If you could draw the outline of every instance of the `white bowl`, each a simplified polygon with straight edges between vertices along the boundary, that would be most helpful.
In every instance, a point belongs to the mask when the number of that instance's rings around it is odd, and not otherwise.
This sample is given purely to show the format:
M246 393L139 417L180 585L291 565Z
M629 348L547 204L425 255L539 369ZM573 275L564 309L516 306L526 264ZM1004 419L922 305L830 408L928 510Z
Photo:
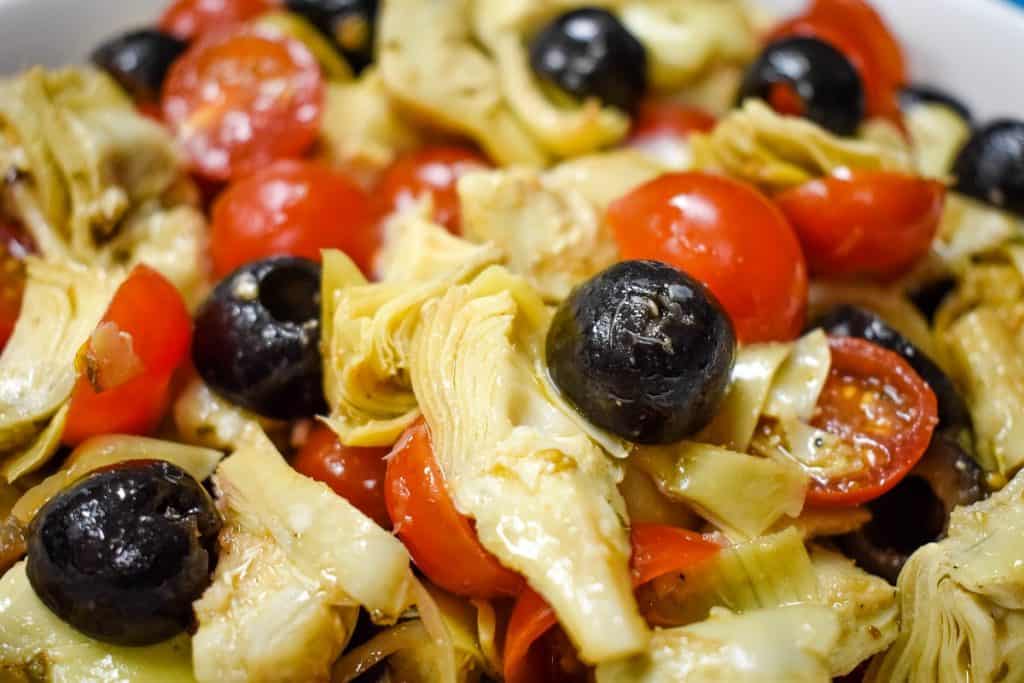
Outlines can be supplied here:
M910 57L914 79L941 84L969 103L981 117L1008 115L1024 119L1024 88L1020 87L1019 66L1024 56L1024 13L999 0L873 0L898 34ZM99 41L120 30L152 22L169 0L0 0L0 73L6 73L35 64L56 65L82 60ZM786 14L798 10L805 0L752 0Z

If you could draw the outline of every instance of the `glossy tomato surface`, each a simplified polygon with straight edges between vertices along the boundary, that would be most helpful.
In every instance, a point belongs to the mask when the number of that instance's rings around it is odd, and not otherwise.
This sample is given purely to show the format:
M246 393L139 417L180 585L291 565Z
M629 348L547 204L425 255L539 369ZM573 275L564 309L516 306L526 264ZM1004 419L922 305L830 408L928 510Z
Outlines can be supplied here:
M334 248L344 251L367 273L371 273L373 259L380 243L368 196L346 176L318 162L286 160L271 165L230 185L215 202L212 213L211 252L215 275L222 278L244 264L272 256L289 255L319 261L322 249Z
M256 17L280 4L275 0L176 0L165 10L159 25L161 30L183 40L189 40L211 31L220 30Z
M730 315L740 341L746 343L792 339L799 333L804 321L807 298L807 269L798 240L782 212L756 189L738 181L706 173L691 172L665 175L637 188L610 206L607 216L624 259L650 259L663 261L694 277L709 288Z
M164 85L162 101L163 118L189 156L195 172L213 180L224 180L254 172L279 159L297 157L303 154L317 138L324 97L324 80L315 56L301 42L259 28L243 26L200 38L171 68Z

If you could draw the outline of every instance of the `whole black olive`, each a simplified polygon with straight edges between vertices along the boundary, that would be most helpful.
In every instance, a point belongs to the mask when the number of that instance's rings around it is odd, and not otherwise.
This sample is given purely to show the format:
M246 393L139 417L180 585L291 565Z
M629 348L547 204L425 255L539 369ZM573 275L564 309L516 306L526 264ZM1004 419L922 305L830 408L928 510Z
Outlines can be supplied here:
M962 193L1024 217L1024 122L1005 119L993 122L976 131L959 154L953 168L953 173L957 179L956 190Z
M970 126L973 119L970 109L961 101L954 96L939 88L930 85L920 84L915 84L902 89L899 96L901 109L908 111L921 104L935 104L942 105L954 111Z
M322 384L322 363L319 349L320 331L320 266L303 258L276 257L244 265L224 279L196 314L192 353L194 364L201 377L216 392L259 415L282 420L308 417L326 410Z
M379 0L286 0L287 9L302 16L315 26L334 43L353 69L358 72L373 62L375 28L378 11Z
M647 88L647 55L644 47L623 25L617 18L606 10L595 8L581 8L561 15L537 33L530 44L530 61L532 69L539 78L580 99L595 97L604 103L628 112L634 110Z
M930 387L936 395L938 405L939 427L954 430L969 430L972 423L966 404L948 375L931 359L874 313L856 306L845 304L833 309L817 321L815 325L834 335L859 337L895 352L904 358Z
M155 29L142 29L123 34L102 44L92 53L91 60L95 65L106 71L137 100L151 102L158 100L165 77L172 63L183 53L187 46L185 42Z
M843 551L863 568L894 583L908 557L922 545L941 539L946 534L950 514L955 507L973 503L987 496L983 470L961 449L956 439L945 433L938 433L920 462L896 487L867 505L872 514L872 520L856 532L840 537L839 544Z
M27 574L35 593L57 616L92 638L116 644L137 645L157 643L185 630L193 621L192 604L208 586L214 563L212 559L221 520L207 492L189 474L169 462L154 460L129 461L93 472L53 498L41 508L29 526Z
M749 98L757 98L770 102L776 88L786 86L802 103L804 117L826 129L839 135L848 136L856 132L865 115L864 89L858 71L841 52L829 44L810 37L783 38L768 45L747 72L741 85L738 99L740 103Z
M727 388L735 356L736 340L731 322L713 295L694 279L667 265L653 261L625 261L613 266L576 288L558 309L548 332L546 354L551 377L565 396L592 423L631 441L648 444L675 442L698 431L711 420Z

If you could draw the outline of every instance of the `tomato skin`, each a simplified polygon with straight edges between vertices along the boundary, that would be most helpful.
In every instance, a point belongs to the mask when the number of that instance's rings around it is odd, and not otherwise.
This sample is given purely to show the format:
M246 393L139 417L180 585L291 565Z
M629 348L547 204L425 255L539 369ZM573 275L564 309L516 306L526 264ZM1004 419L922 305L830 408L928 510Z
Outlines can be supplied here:
M718 122L715 117L695 107L690 107L669 101L648 99L642 102L634 119L628 141L633 142L652 137L669 137L684 139L696 132L710 132Z
M800 332L805 318L808 286L806 265L798 240L782 212L753 187L725 177L695 172L664 175L634 190L608 207L607 218L624 259L657 259L682 270L705 284L722 304L733 321L739 340L745 343L792 339Z
M875 456L875 463L862 477L851 476L825 483L813 480L807 496L807 505L826 507L854 506L875 499L892 489L911 471L927 450L938 419L936 395L900 355L865 340L853 337L829 337L829 344L832 356L832 367L812 422L817 427L851 441L855 438L863 444L871 442L875 453L881 452L887 456L883 463ZM873 430L864 405L878 406L895 394L902 403L897 407L869 408L877 413L887 409L885 431L880 433ZM874 394L873 401L864 401L866 392ZM900 418L900 413L909 417Z
M476 152L466 148L451 146L435 146L424 148L399 157L382 175L375 193L381 204L381 214L385 215L409 205L428 192L433 195L433 219L454 234L461 234L461 214L457 186L458 179L467 172L490 168L488 161Z
M29 235L16 225L6 221L0 216L0 351L5 346L13 333L20 312L26 281L25 257L37 251L36 245Z
M459 513L447 491L443 474L433 455L429 430L422 418L406 431L389 455L385 483L385 499L395 532L405 545L417 566L433 583L459 596L482 599L516 596L522 590L523 580L519 575L504 567L480 543L469 519Z
M903 274L928 252L942 217L946 188L941 182L909 175L887 172L854 172L815 180L784 192L774 198L796 230L812 273L827 276L870 276L891 280Z
M631 530L631 543L632 547L631 570L633 586L637 588L661 576L672 573L691 571L715 557L721 549L719 545L692 531L664 525L636 523ZM527 588L519 596L509 621L506 636L504 656L504 675L506 683L537 683L551 679L542 675L543 669L533 651L535 643L557 624L557 618L553 609L533 589Z
M115 324L118 330L131 336L132 350L141 363L141 373L121 384L98 393L84 373L80 374L72 392L68 416L62 439L65 444L73 446L93 436L116 433L143 434L151 432L164 414L169 398L170 381L175 371L186 359L191 340L191 318L179 293L163 276L145 265L135 267L116 292L101 322Z
M769 40L798 35L818 38L833 45L847 57L860 74L865 88L867 111L869 115L883 117L899 122L900 118L898 91L907 81L906 63L900 45L877 12L863 0L816 0L805 13L778 26L769 36Z
M218 197L213 206L210 250L216 277L223 277L247 263L274 255L292 255L319 261L322 249L335 248L343 250L367 273L371 271L374 256L379 246L379 234L373 223L374 218L369 198L363 191L345 176L318 162L286 160L277 162L234 183Z
M384 483L387 464L384 458L390 450L386 448L365 448L344 446L333 431L325 425L319 423L313 430L291 464L299 472L317 481L327 484L331 489L384 528L390 529L391 525L384 497Z
M315 56L300 42L260 28L243 25L236 29L212 33L200 39L172 65L164 85L161 105L164 119L190 158L194 172L214 180L225 180L254 172L279 159L300 157L318 137L324 97L324 80Z
M246 21L272 9L279 4L273 0L176 0L166 9L159 22L159 27L163 32L168 33L182 40L190 40L200 35Z

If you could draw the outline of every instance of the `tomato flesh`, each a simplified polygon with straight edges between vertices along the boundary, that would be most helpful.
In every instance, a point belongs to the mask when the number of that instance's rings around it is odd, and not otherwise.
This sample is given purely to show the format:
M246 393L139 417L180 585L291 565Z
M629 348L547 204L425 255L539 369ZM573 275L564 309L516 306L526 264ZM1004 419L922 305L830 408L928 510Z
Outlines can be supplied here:
M161 30L183 40L189 40L206 33L244 22L274 8L278 3L271 0L176 0L166 10L162 16L159 25Z
M624 259L653 259L668 263L704 283L717 298L731 318L740 341L746 343L793 339L800 331L805 317L808 285L806 263L795 233L778 207L751 186L729 178L704 173L692 172L664 175L630 192L610 206L606 215Z
M275 160L300 156L314 143L318 135L324 95L324 82L318 63L312 53L301 42L257 28L244 26L225 32L214 32L196 42L172 67L164 84L162 107L164 119L189 156L195 172L215 180L224 180L257 171Z
M716 126L716 118L700 109L683 105L669 101L653 100L645 100L640 106L633 122L629 140L633 142L652 137L671 137L683 140L696 132L709 132Z
M433 199L433 219L454 234L461 234L461 215L457 184L460 177L470 171L489 168L490 165L484 157L469 149L451 146L436 146L422 149L399 157L382 175L375 194L381 202L381 214L386 214L406 208L426 194L431 194Z
M829 344L832 356L832 366L811 422L814 426L840 438L860 465L841 476L824 481L813 478L807 499L808 505L831 506L849 506L867 502L889 491L911 471L926 451L937 423L937 400L932 390L899 355L862 339L850 337L830 337Z
M386 448L365 448L344 446L332 430L323 424L316 426L292 463L294 468L304 475L328 485L331 489L384 528L391 527L384 496L384 483L387 464L384 458L390 450Z
M891 279L904 274L921 258L928 253L942 217L946 188L941 182L893 172L856 172L814 180L776 196L776 202L792 224L802 244L810 269L815 274L834 277L863 276Z
M276 255L292 255L319 261L322 249L334 248L343 250L369 275L380 242L369 199L365 193L344 175L318 162L284 160L233 183L216 201L212 212L211 253L215 276L224 277L245 263Z
M163 276L146 266L136 266L118 289L97 329L106 328L125 340L123 345L113 344L98 348L95 334L86 344L79 357L91 357L87 364L93 369L81 368L72 393L62 442L74 446L93 436L116 433L147 434L157 426L166 409L172 375L187 357L191 336L191 319L180 294ZM137 363L137 369L121 374L118 381L105 381L97 377L95 368L124 367L135 368ZM110 357L110 353L130 355L126 358Z
M473 598L488 599L518 595L524 585L521 577L503 566L480 543L469 519L458 512L446 488L443 474L434 457L428 427L421 419L406 431L388 457L385 486L385 496L388 512L396 533L405 545L417 566L432 582L454 594Z

